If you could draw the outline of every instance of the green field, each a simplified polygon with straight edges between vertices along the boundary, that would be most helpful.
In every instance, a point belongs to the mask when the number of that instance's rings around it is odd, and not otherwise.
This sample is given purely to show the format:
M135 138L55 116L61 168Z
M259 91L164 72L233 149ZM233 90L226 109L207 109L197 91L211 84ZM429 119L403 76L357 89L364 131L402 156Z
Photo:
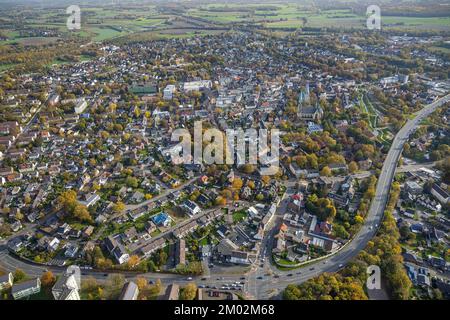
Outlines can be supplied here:
M51 30L59 33L61 38L76 36L97 42L117 38L125 38L132 34L144 34L149 38L174 38L189 37L199 35L212 34L214 29L221 28L227 29L232 24L247 23L256 25L279 32L288 32L300 28L313 28L366 29L366 18L364 14L355 12L350 8L350 4L341 5L342 9L322 9L311 1L306 1L299 3L293 3L288 1L259 4L232 3L226 4L202 4L190 3L183 8L176 6L168 8L161 6L145 4L134 4L127 7L104 5L85 7L81 4L82 19L81 30L70 32L66 26L66 20L68 16L63 8L42 8L32 9L19 7L16 12L11 12L2 17L5 27L2 32L8 39L0 41L0 45L17 43L33 45L45 44L45 39L36 40L35 44L31 39L38 36L24 37L18 30ZM382 16L382 28L395 30L450 31L450 17L424 17ZM12 24L23 15L28 16L19 29L9 29ZM443 53L448 53L449 49L442 47L437 47L432 50Z

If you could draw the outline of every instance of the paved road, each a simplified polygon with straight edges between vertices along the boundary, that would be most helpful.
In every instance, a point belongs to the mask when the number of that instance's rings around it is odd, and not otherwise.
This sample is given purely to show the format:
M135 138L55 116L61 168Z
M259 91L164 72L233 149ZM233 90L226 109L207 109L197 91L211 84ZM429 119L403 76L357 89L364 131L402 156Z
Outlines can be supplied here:
M246 289L249 297L259 299L267 299L277 297L282 290L290 283L301 283L326 272L335 272L339 270L341 265L345 265L366 247L367 243L376 233L376 226L380 225L388 198L390 189L397 166L398 160L402 152L403 146L412 132L416 129L420 122L438 108L450 101L450 94L416 112L415 118L408 121L405 125L397 134L387 155L379 178L377 183L376 194L373 200L364 224L353 240L335 255L326 259L292 271L280 271L269 263L271 253L270 249L274 230L270 231L263 242L263 248L259 258L266 257L262 268L256 263L252 266L252 270L246 275ZM8 271L12 271L19 267L31 276L39 276L46 268L29 264L14 258L6 253L6 248L0 246L0 265ZM240 280L244 275L214 274L209 279L201 280L202 276L191 279L199 284L215 285L219 287L224 283L229 283ZM147 278L161 279L165 284L175 282L182 284L192 281L178 275L149 273L141 275ZM86 270L85 274L100 279L106 279L105 273ZM276 213L275 224L284 211L285 203L284 199ZM56 273L61 273L63 269L50 267ZM277 273L280 278L275 278L267 273ZM131 278L137 276L131 273L126 275ZM293 187L292 183L288 186Z

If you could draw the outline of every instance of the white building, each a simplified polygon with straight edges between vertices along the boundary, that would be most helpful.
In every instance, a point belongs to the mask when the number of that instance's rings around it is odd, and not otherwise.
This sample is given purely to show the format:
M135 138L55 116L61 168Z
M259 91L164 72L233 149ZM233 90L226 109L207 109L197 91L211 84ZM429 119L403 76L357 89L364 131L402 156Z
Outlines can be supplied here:
M69 272L69 268L58 280L55 284L52 289L52 294L55 300L80 300L79 292L80 288L79 289L79 284L76 278L75 271L73 270Z
M86 109L87 105L87 103L84 98L77 100L74 109L76 114L80 114Z
M171 100L176 89L175 85L167 85L165 89L163 91L163 96L164 100Z
M208 88L208 89L212 87L212 83L211 80L202 80L198 81L186 82L184 84L184 88L183 88L185 92L195 91L199 91L201 89Z

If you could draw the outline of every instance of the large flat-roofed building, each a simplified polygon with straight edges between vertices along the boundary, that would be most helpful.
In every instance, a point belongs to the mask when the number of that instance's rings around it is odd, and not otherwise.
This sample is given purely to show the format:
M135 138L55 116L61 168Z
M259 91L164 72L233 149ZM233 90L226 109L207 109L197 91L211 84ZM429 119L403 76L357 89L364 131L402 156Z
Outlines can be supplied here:
M202 89L208 88L208 89L212 87L212 83L211 80L201 80L197 81L185 82L183 86L184 91L187 92L194 91L198 91Z
M19 283L12 286L11 293L13 297L15 300L24 298L39 293L41 289L41 282L39 278L35 278L37 279L34 279Z

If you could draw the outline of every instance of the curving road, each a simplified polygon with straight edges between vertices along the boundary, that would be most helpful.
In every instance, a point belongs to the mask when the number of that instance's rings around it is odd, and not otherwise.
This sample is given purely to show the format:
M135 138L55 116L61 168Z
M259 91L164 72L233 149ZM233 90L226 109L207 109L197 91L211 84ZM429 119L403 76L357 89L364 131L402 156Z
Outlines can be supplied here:
M387 155L377 184L375 197L372 202L364 224L353 240L333 256L291 271L280 271L270 263L271 255L271 246L277 223L286 209L287 199L282 200L277 211L273 228L262 241L261 252L258 260L247 274L244 288L249 298L260 299L269 299L279 296L280 292L290 283L301 283L326 272L335 272L352 259L362 250L366 247L367 243L376 233L377 226L381 224L390 189L404 144L423 119L427 117L439 107L450 101L450 94L433 103L426 106L415 114L414 118L408 121L397 134ZM0 264L5 270L13 271L17 268L22 268L29 276L39 276L46 268L21 261L7 253L6 246L2 247L0 242ZM207 278L195 277L191 279L199 284L215 286L219 287L223 284L241 280L243 273L237 274L220 274L214 273ZM153 279L160 278L165 285L175 282L182 284L192 281L179 275L154 273L138 275ZM91 270L84 270L83 273L87 276L92 276L99 280L105 279L108 274ZM58 274L62 272L64 268L47 267ZM287 195L294 191L292 188L295 183L288 185ZM134 278L138 274L126 273L127 278ZM256 264L261 258L265 259L262 267ZM278 279L272 276L278 274Z

